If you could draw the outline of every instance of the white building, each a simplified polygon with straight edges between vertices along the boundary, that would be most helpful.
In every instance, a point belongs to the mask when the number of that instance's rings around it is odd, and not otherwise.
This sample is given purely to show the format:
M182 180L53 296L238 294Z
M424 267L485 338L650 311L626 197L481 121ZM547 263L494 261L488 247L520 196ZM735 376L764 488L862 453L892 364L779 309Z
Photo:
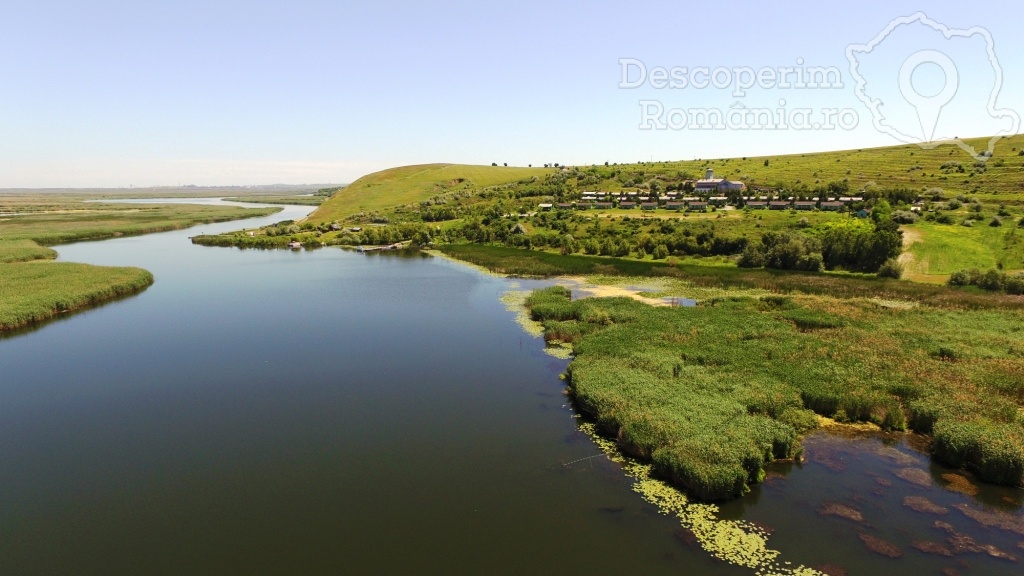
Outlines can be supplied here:
M727 193L731 191L742 191L746 189L746 185L740 181L732 181L720 178L714 178L714 174L713 169L708 169L704 178L696 181L695 186L695 191L700 194Z

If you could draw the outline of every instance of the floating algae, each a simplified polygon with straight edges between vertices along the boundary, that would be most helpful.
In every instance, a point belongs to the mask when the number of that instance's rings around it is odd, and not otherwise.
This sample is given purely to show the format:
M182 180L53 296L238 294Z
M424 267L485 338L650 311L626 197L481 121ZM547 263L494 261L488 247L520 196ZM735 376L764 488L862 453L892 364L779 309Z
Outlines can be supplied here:
M822 572L803 566L791 566L789 562L779 562L780 552L768 548L768 533L750 522L717 519L717 505L690 502L684 493L666 483L651 477L651 464L644 464L624 456L618 450L615 442L597 435L595 424L584 422L580 424L581 431L590 436L611 461L621 464L626 475L634 479L633 490L665 514L674 515L685 529L690 531L704 550L719 560L754 570L757 575L804 576L822 576Z

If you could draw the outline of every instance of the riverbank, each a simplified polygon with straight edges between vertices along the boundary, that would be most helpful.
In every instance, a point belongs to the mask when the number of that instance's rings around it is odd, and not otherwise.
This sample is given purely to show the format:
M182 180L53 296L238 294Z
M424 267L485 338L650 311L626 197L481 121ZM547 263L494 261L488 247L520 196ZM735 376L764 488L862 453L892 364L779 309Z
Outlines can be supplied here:
M281 208L247 208L205 205L90 202L87 195L53 195L37 194L5 194L3 203L18 207L18 215L0 218L0 331L9 331L48 320L63 314L141 292L155 282L152 273L137 267L107 267L53 261L58 254L48 246L170 231L194 226L269 215L278 212Z
M94 266L85 264L58 262L29 262L0 265L0 331L13 330L52 319L63 314L141 292L154 283L154 276L142 268Z

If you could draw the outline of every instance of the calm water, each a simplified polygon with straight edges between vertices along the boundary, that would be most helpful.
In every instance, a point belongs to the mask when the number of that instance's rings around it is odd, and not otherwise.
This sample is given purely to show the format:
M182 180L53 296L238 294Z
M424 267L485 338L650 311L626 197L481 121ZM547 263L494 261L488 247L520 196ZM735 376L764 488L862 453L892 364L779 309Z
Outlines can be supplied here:
M524 333L498 299L505 291L538 285L495 278L438 258L361 255L336 249L297 252L193 247L187 236L243 227L238 221L149 236L57 247L62 260L141 266L153 272L157 283L140 294L0 340L0 574L553 574L751 574L723 564L696 548L678 524L641 500L617 467L602 456L582 433L562 393L565 362L543 354L543 342ZM1005 518L1020 520L1021 492L986 488L974 497L943 488L945 471L898 440L878 438L841 439L822 435L808 440L809 461L798 469L779 469L747 498L723 507L723 516L751 519L774 530L770 544L795 563L840 565L851 574L935 573L946 567L964 574L1019 574L1022 565L975 552L947 558L916 551L912 541L949 537L933 524L937 519L1020 558L1024 533L979 524L954 506L1001 511ZM874 534L901 547L904 556L894 560L869 552L858 535ZM906 495L922 495L949 509L945 515L915 513L902 504ZM862 523L821 513L824 505L839 502L860 511ZM291 207L284 213L244 223L246 227L300 216L310 209ZM901 478L910 467L928 473L914 484Z

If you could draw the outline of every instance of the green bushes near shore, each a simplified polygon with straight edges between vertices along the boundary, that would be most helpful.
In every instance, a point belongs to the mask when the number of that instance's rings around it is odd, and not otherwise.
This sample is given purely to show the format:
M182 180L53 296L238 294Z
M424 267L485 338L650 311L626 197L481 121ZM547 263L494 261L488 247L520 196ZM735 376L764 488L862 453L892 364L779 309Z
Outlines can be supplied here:
M142 291L153 283L153 275L146 270L130 267L103 267L76 263L54 262L40 263L0 264L0 330L10 330L52 318L62 313Z
M627 298L571 299L567 289L556 287L534 292L526 302L534 318L542 322L549 338L573 342L575 357L567 370L569 391L580 410L594 418L603 434L616 439L623 452L651 461L656 471L697 497L711 500L737 497L763 477L764 463L799 454L798 435L817 426L815 413L841 421L871 422L890 430L912 429L935 435L934 456L955 466L973 469L985 481L1019 486L1024 480L1024 350L1019 343L1024 321L1022 312L885 308L866 299L846 300L814 296L721 299L693 308L654 308Z

